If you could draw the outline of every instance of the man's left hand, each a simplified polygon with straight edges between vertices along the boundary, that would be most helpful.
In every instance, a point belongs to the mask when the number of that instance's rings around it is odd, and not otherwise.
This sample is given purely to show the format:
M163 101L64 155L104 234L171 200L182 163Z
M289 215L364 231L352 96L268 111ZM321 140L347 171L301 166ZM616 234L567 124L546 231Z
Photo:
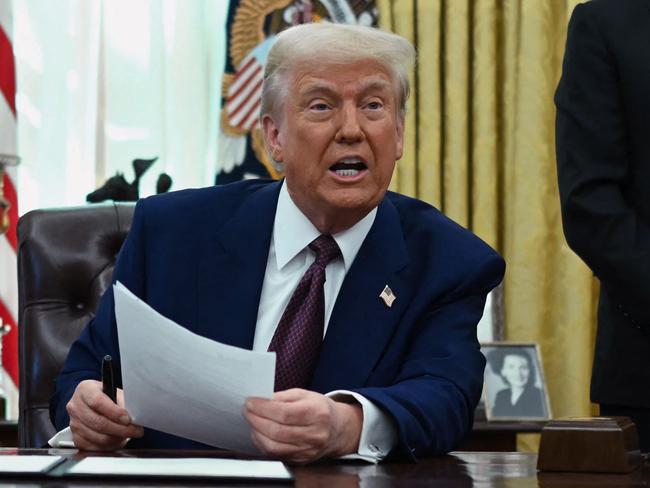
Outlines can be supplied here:
M243 412L252 429L252 441L267 455L294 463L303 464L325 457L334 457L357 452L363 421L362 407L357 403L348 403L338 402L321 394L301 389L291 389L275 393L272 399L248 398Z

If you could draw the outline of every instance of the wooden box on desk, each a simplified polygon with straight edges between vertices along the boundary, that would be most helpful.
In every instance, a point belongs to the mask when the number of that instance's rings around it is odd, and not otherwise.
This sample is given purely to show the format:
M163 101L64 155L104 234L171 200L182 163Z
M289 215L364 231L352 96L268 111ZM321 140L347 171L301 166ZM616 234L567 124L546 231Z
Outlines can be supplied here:
M577 418L559 419L548 422L542 431L537 468L542 471L550 471L627 473L636 469L640 464L641 458L636 427L628 417L594 417L592 418Z

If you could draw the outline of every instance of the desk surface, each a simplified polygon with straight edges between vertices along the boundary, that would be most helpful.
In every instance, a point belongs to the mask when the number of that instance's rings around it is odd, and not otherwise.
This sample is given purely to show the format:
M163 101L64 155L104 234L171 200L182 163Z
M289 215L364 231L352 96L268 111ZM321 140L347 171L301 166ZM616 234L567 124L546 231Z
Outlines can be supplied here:
M381 487L495 487L538 487L555 488L646 487L650 485L650 463L630 474L618 475L564 473L537 473L536 468L536 458L535 454L511 453L482 453L456 452L444 457L425 459L416 464L387 463L378 465L369 465L364 463L334 462L322 463L309 466L290 468L295 478L295 486L304 488L319 487ZM127 480L74 480L2 478L0 480L0 487L49 487L53 488L78 487L146 487L189 486L193 487L214 486L199 482L182 484L178 482ZM207 456L226 457L223 452L215 451L185 452L177 451L122 451L119 455L131 456L135 455L160 457ZM41 454L52 453L81 457L73 450L45 450L0 448L0 454ZM255 483L254 486L284 486L279 484L267 484ZM244 486L232 483L218 486Z

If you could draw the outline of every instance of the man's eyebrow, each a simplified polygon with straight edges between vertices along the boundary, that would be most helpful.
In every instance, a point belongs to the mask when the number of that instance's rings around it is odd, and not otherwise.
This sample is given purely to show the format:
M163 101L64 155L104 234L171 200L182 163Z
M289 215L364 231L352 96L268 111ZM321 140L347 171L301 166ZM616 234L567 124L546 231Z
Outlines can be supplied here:
M393 84L386 80L382 79L374 80L369 82L366 86L363 86L361 92L365 94L372 91L376 91L389 90L393 88Z
M310 96L324 94L324 95L335 96L336 94L334 89L324 84L318 83L313 83L301 89L299 95L302 97L308 97Z
M300 90L300 97L307 97L317 95L323 95L335 97L337 94L336 90L324 83L312 83ZM392 82L382 79L369 80L366 85L361 88L360 93L364 95L368 93L368 92L390 90L393 86Z

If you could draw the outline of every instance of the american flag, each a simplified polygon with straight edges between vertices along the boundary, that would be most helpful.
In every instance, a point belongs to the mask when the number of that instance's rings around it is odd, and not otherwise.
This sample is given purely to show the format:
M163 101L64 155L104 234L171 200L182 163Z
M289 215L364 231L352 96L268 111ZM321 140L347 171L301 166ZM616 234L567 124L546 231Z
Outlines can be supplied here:
M17 160L16 153L16 108L15 101L16 81L12 40L12 14L10 1L0 0L0 166L3 166L0 197L0 230L8 225L4 234L0 235L0 321L5 329L10 330L2 338L2 367L4 371L0 371L4 392L10 399L10 411L17 391L18 381L18 350L17 345L18 337L17 328L18 304L16 251L17 247L16 225L18 218L16 192L15 187L16 177L14 164Z
M260 111L264 65L272 40L276 36L271 36L249 53L241 62L235 73L235 78L228 91L228 97L226 103L226 110L230 124L239 129L249 131L257 127Z
M392 307L393 302L397 299L390 287L387 284L384 289L382 291L379 296L384 302L387 307Z

